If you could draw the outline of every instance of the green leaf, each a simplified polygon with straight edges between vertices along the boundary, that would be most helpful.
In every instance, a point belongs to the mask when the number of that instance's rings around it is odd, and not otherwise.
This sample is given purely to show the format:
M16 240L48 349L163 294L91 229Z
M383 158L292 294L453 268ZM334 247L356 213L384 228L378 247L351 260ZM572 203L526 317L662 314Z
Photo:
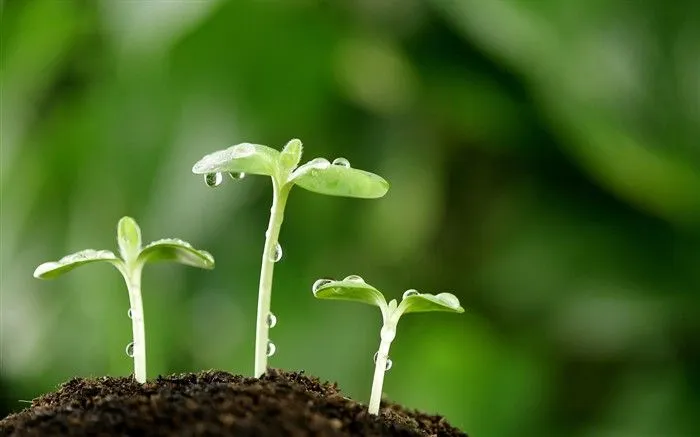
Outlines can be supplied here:
M364 282L364 280L357 275L347 276L343 281L326 280L322 279L317 281L312 289L315 297L320 299L341 300L360 302L380 307L383 314L387 309L387 303L382 293L372 286Z
M242 143L230 147L226 149L214 152L205 156L196 163L192 168L192 172L196 174L205 174L221 172L244 173L263 175L272 175L276 174L280 152L267 146L248 143Z
M40 265L36 268L33 274L35 278L48 279L59 276L82 265L98 262L110 262L113 264L118 265L122 262L113 252L105 250L97 250L87 249L64 257L57 261L53 262L47 262Z
M206 269L213 269L215 264L213 256L209 252L195 249L188 243L179 239L168 238L155 241L144 247L138 257L138 261L142 263L154 261L174 261L183 264Z
M436 295L416 293L405 297L400 304L397 310L397 314L409 313L442 311L460 313L466 311L460 305L459 299L454 295L450 293L441 293Z
M351 168L345 159L339 158L332 164L322 158L317 158L299 167L289 179L299 186L310 191L328 195L361 198L378 198L384 196L389 188L389 183L378 175L362 170Z
M117 229L118 233L118 244L121 256L127 262L137 257L141 249L142 241L140 228L134 219L130 217L123 217L118 223Z
M280 154L279 161L282 167L290 171L294 170L300 162L302 156L303 150L302 142L297 139L291 139L285 146Z

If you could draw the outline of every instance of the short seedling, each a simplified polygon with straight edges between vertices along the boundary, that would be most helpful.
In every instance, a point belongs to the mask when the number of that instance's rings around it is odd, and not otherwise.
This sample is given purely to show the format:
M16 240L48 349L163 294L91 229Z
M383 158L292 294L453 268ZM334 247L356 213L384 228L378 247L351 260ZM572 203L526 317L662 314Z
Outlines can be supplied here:
M375 369L369 407L369 414L378 415L385 372L391 368L392 363L388 356L391 343L395 339L397 325L400 318L404 313L442 311L460 313L464 312L457 297L449 293L441 293L436 295L419 293L415 290L408 290L404 293L400 304L394 299L387 303L382 293L372 286L366 283L360 276L352 275L340 281L336 281L328 279L320 279L314 283L312 290L315 298L355 301L378 306L382 312L383 324L380 335L381 340L378 352L374 355Z
M256 332L254 376L259 377L267 370L267 359L275 352L275 346L269 339L269 330L276 322L276 318L270 311L274 263L282 259L282 248L278 240L284 215L285 206L291 189L295 185L314 192L328 195L361 198L380 198L387 192L389 185L384 179L375 174L352 168L346 158L337 158L332 163L323 158L316 158L298 167L302 154L302 142L297 139L293 139L286 144L281 152L263 145L243 143L207 155L194 165L192 171L196 174L203 174L207 185L213 187L220 185L225 173L235 180L240 180L247 174L268 175L272 178L273 199L263 252L259 286Z
M118 243L121 259L109 250L84 250L64 257L58 261L44 263L37 267L33 277L44 279L53 278L82 265L97 262L109 262L119 270L125 280L129 293L130 307L128 314L132 321L133 341L127 345L127 355L134 358L134 378L141 383L146 382L146 359L144 318L141 291L141 275L143 267L149 261L175 261L183 264L206 269L213 269L215 262L211 254L205 251L195 249L187 242L177 239L160 239L142 248L141 231L136 222L131 217L123 217L118 224Z

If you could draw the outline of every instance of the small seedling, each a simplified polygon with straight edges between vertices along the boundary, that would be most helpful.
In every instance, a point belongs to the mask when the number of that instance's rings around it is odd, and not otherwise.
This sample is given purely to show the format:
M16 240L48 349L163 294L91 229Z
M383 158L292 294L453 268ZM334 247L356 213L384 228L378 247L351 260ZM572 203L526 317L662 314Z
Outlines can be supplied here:
M352 168L346 158L337 158L332 163L323 158L317 158L299 166L302 154L302 142L297 139L293 139L286 144L281 152L267 146L247 143L238 144L205 156L194 165L192 171L196 174L203 174L207 185L213 187L221 184L226 173L234 180L240 180L247 174L265 175L272 177L273 199L263 252L259 286L258 305L256 323L255 365L254 370L255 377L259 377L266 372L268 357L274 354L275 346L269 339L269 330L276 322L276 317L270 311L274 264L282 259L282 247L278 240L284 215L285 206L291 189L295 185L313 192L330 195L360 198L378 198L383 196L389 188L388 182L376 174Z
M391 343L396 335L396 327L401 316L406 313L442 311L458 313L464 312L457 297L449 293L441 293L436 295L420 293L413 289L405 291L400 304L394 299L387 303L382 293L372 286L366 283L360 276L352 275L340 281L336 281L328 279L320 279L314 283L312 290L315 297L321 299L348 300L378 306L382 312L383 324L380 335L381 340L378 352L374 355L375 369L369 406L369 413L375 415L379 412L384 375L392 366L392 362L388 356Z
M200 268L213 269L215 262L211 254L205 251L195 249L187 242L177 239L160 239L142 248L141 231L134 219L124 216L119 222L117 228L117 239L121 258L107 250L84 250L64 257L58 261L44 263L35 268L34 277L42 279L53 278L82 265L98 262L108 262L115 266L123 276L128 289L130 304L128 314L132 321L133 340L126 348L127 355L134 358L134 378L141 383L146 382L146 354L144 317L141 293L141 275L143 267L147 262L164 261L173 261Z

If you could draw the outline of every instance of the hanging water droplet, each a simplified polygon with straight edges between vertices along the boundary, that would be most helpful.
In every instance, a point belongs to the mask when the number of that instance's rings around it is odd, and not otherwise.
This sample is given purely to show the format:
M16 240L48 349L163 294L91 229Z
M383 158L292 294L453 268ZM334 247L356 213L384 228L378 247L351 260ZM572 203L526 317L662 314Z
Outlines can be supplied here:
M414 296L419 294L419 292L417 290L413 289L409 289L404 292L402 298L405 299L410 296Z
M347 168L351 167L350 166L350 162L345 158L340 157L335 159L332 162L333 165L340 166Z
M270 258L273 262L279 262L281 259L283 255L283 251L281 246L279 242L278 242L274 248Z
M350 282L364 283L365 282L363 278L358 275L350 275L346 277L345 277L343 281Z
M242 172L230 172L228 173L231 179L236 180L241 180L245 178L246 177L246 173Z
M221 184L223 180L223 175L219 172L215 172L217 173L211 173L205 174L204 179L207 186L211 187L215 187Z
M388 371L393 365L393 364L392 360L387 357L386 363L385 366L385 371ZM375 352L373 359L374 363L376 364L378 357L379 352Z
M270 357L274 355L276 351L276 347L274 343L268 340L266 356Z
M133 358L134 356L134 343L132 342L130 342L126 347L125 349L126 355Z
M333 281L329 279L320 279L316 281L315 281L312 287L312 291L314 294L323 286Z
M267 317L267 325L270 329L271 328L275 327L277 323L277 319L275 315L271 312L270 312Z
M133 310L130 308L129 307L127 314L130 319L133 319Z

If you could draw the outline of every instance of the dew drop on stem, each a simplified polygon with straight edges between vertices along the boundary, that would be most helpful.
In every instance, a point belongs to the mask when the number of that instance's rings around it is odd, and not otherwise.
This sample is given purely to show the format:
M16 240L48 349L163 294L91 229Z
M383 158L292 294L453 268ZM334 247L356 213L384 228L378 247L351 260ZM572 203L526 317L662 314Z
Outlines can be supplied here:
M312 287L312 290L314 294L323 286L333 281L329 279L320 279L316 281L315 281Z
M246 177L246 173L242 172L230 172L228 173L231 179L236 180L241 180L245 178Z
M268 340L267 346L267 350L266 354L269 358L270 357L274 355L276 351L276 347L274 343L273 342Z
M135 343L131 342L126 346L125 351L127 356L133 358L134 354L134 344Z
M277 322L277 317L271 312L270 312L267 317L267 326L270 328L272 328L276 326Z
M387 371L391 369L393 365L393 364L392 360L387 357L385 367L385 371ZM374 363L376 364L378 357L379 352L375 352L373 359Z
M419 293L417 290L413 289L409 289L404 292L402 298L405 299L408 297L418 295Z
M211 173L205 174L204 179L207 186L212 187L216 187L218 186L222 183L223 179L223 175L219 172L215 172L217 173Z
M281 259L283 255L283 251L281 246L279 242L278 242L273 249L273 253L270 256L271 261L275 262L279 262Z
M128 317L131 319L133 319L133 311L130 307L127 312Z
M350 166L350 162L345 158L340 157L338 158L337 158L332 161L332 165L340 166L342 167L349 168Z

